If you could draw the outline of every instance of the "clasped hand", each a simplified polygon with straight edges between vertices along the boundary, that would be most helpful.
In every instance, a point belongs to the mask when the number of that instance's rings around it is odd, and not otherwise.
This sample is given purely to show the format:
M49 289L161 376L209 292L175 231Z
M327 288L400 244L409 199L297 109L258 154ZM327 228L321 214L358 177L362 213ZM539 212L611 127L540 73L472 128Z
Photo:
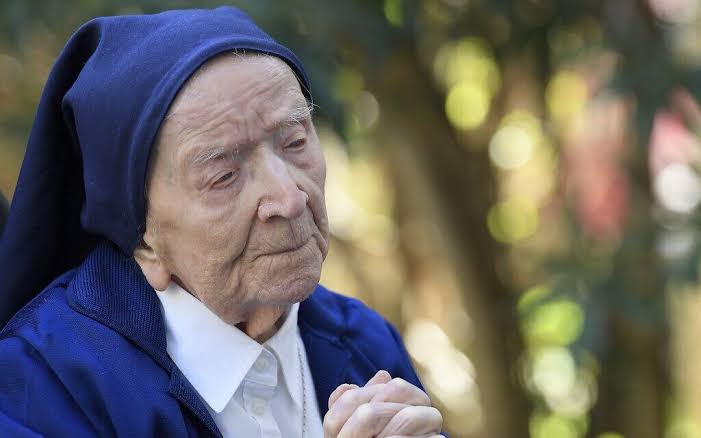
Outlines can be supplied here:
M329 396L329 410L323 419L324 438L441 438L442 417L439 411L433 407L427 394L419 388L400 378L392 378L387 371L381 370L362 387L352 384L342 384Z

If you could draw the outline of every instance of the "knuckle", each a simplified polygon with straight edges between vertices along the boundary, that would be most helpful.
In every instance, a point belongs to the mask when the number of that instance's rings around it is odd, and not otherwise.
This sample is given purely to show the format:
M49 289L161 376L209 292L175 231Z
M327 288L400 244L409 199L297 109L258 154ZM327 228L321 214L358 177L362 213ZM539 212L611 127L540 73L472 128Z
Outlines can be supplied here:
M323 430L327 436L331 436L335 437L340 431L340 426L334 421L324 421L323 426Z
M421 390L419 395L418 393L418 397L419 399L418 404L429 407L433 406L430 398L426 392L422 391Z
M360 396L360 389L349 389L342 394L337 400L336 403L342 405L340 406L345 406L356 403Z
M405 428L410 428L415 427L419 424L430 425L436 431L440 431L443 421L442 416L438 410L433 407L415 406L404 409L397 414L395 418L400 429Z
M441 425L443 421L443 418L441 413L437 408L430 406L432 407L426 407L431 415L436 421L440 421Z
M339 386L330 394L329 398L329 402L333 401L331 400L336 400L341 396L348 391L353 389L353 386L349 384L343 384Z
M359 422L364 423L368 422L373 418L375 410L371 403L362 403L358 408L355 415L357 415Z
M427 394L421 389L409 382L396 376L389 384L390 392L389 396L397 400L403 400L411 403L412 404L426 406L431 406L431 401Z
M324 432L328 435L335 436L340 432L342 425L342 419L332 411L329 411L324 418L323 424L323 428Z
M426 407L428 414L429 422L433 424L435 431L438 432L442 429L443 419L442 415L439 410L434 407Z
M406 387L410 385L407 381L399 377L394 377L390 382L390 384L401 388L402 387Z
M404 379L398 377L391 380L388 384L388 386L394 394L400 395L401 394L410 394L412 389L412 385Z
M397 421L400 421L405 424L411 422L420 415L416 407L411 406L406 408L399 411L395 417Z
M393 379L387 384L389 392L395 397L399 396L400 397L409 395L412 391L412 387L410 383L403 379L398 377Z

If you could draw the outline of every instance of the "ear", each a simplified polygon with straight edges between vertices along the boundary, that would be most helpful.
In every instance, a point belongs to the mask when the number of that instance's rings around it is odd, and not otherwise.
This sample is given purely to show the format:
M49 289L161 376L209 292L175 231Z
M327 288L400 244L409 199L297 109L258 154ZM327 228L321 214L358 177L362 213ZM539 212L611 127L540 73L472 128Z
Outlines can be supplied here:
M161 256L150 246L142 239L133 254L134 258L139 266L150 285L157 291L162 291L168 288L171 280L171 273L166 266Z

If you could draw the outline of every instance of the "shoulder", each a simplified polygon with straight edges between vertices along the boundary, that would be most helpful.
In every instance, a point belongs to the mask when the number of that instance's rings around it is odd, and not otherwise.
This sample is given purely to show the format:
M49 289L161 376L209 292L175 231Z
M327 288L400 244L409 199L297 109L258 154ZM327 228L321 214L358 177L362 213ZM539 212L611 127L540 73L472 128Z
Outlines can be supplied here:
M339 294L319 285L311 296L300 308L300 322L307 325L319 336L324 336L330 341L335 343L351 354L351 360L364 371L363 376L369 378L379 369L384 369L394 376L401 377L420 386L419 382L401 338L396 328L377 312L366 305L360 300Z
M362 343L369 343L376 347L388 342L392 342L396 331L392 325L377 312L366 305L360 300L334 292L319 284L313 294L300 306L300 319L312 328L325 335L345 339L353 339Z
M0 333L0 431L12 431L12 436L33 436L31 430L41 431L54 430L58 434L74 431L74 436L91 436L95 433L63 380L60 364L53 363L52 358L64 345L65 332L62 327L70 321L72 312L65 300L65 290L74 273L68 272L58 278L13 317ZM62 352L66 359L72 356L68 348Z
M4 345L19 341L37 357L41 358L66 386L74 385L85 386L87 377L98 379L100 375L110 373L115 381L123 374L114 371L122 366L125 370L138 365L142 370L150 370L154 373L166 373L145 352L114 328L105 324L76 303L76 296L86 280L86 272L90 273L85 262L77 268L67 272L57 278L14 316L0 332L0 344ZM128 296L130 284L123 284L115 291L109 290L111 300L118 300L117 293ZM97 289L104 288L100 281L90 277ZM115 310L116 314L131 313L122 308Z
M73 308L70 297L77 276L73 270L59 277L14 316L0 333L0 414L35 431L55 431L55 436L78 436L113 435L118 428L129 424L124 418L147 418L153 406L175 406L164 390L168 386L169 373L157 365L151 358L118 332ZM142 425L150 427L145 420Z
M16 314L0 332L0 342L14 338L20 339L44 358L48 363L56 365L60 362L86 360L86 353L90 351L104 350L105 343L119 343L122 337L108 327L77 311L71 305L68 294L73 285L79 267L58 277Z
M75 270L71 270L58 277L52 282L39 294L15 314L0 332L0 340L15 337L22 338L30 344L38 344L35 348L42 344L41 340L55 330L56 326L66 321L66 317L74 313L67 303L65 291L75 275Z
M111 328L76 310L71 302L70 296L80 269L79 267L60 276L17 313L0 332L0 345L15 352L17 356L32 357L34 361L41 361L67 386L77 382L78 374L83 372L82 379L89 375L94 375L121 360L129 360L136 350L125 338Z

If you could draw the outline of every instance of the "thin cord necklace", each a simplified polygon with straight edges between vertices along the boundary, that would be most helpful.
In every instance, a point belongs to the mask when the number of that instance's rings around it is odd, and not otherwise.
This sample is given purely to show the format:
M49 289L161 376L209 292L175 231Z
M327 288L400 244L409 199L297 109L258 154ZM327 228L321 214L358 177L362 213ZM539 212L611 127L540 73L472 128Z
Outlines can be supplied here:
M300 378L302 389L302 429L301 438L305 438L306 434L306 427L307 407L306 390L305 379L306 375L302 355L301 349L299 341L297 343L297 349L299 361L300 369Z

